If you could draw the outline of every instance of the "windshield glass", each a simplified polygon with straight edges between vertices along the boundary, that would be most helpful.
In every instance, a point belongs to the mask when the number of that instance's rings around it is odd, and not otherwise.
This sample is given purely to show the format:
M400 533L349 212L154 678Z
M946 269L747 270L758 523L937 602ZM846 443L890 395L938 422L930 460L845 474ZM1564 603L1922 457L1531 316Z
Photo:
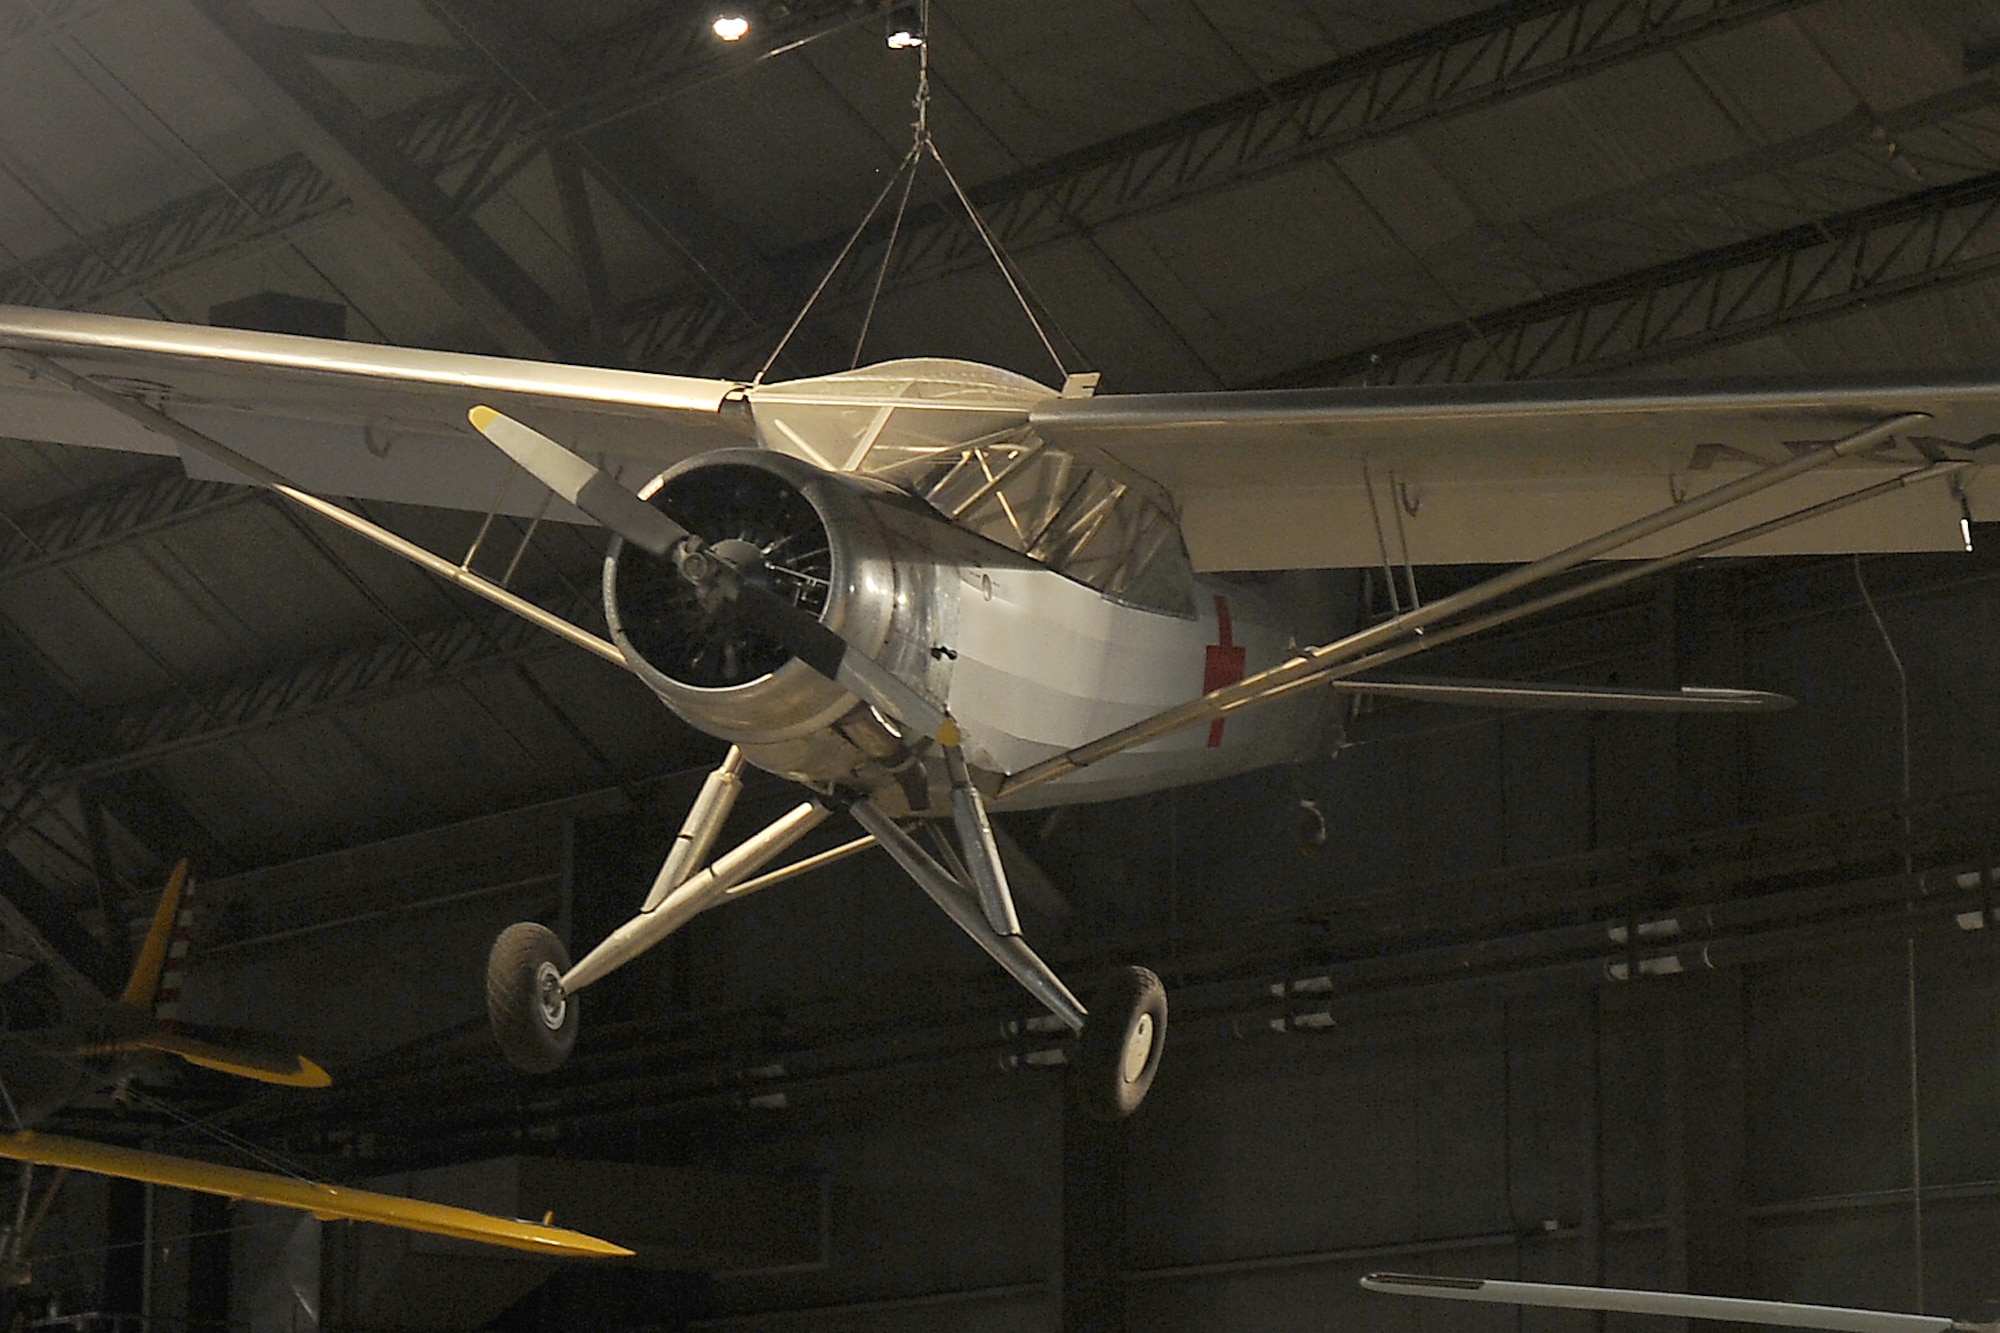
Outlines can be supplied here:
M1192 567L1176 523L1156 490L1105 460L1091 460L1047 446L1029 427L1021 426L958 445L875 442L855 469L908 488L953 521L1123 602L1180 615L1193 614Z

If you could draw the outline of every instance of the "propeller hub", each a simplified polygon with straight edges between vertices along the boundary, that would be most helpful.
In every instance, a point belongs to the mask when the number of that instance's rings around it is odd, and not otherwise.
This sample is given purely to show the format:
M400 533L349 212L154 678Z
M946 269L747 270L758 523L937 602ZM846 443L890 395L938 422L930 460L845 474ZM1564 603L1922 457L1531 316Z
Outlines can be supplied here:
M740 577L754 579L763 572L764 552L760 547L739 537L731 537L716 543L709 549L715 559L725 564Z
M708 690L745 685L781 668L795 653L744 613L744 597L755 592L763 603L781 598L815 621L829 605L833 546L826 523L792 478L778 474L761 455L743 462L703 458L665 478L646 500L688 531L662 558L627 544L620 549L607 575L607 612L618 616L613 635L627 636L620 644L663 676L668 686Z

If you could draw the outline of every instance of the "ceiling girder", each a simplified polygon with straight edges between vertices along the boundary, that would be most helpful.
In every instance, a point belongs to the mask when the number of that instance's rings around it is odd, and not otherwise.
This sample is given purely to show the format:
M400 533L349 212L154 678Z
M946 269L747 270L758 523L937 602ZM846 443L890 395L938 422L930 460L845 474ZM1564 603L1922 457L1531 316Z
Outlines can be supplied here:
M210 685L192 696L145 700L107 713L95 720L111 742L87 755L69 755L51 737L15 736L0 746L0 776L27 786L101 779L140 770L159 760L301 718L335 710L365 699L372 702L479 674L562 646L561 641L507 612L490 610L415 629L411 633L297 661L259 677ZM588 590L565 590L542 601L554 613L575 619L594 614L598 605Z
M1839 315L1899 297L1979 280L2000 270L2000 170L1762 236L1290 370L1254 386L1264 388L1343 384L1419 384L1594 374L1619 370L1765 335L1787 324Z
M198 519L269 495L260 488L189 478L177 462L164 461L139 475L94 488L17 517L0 529L0 584L178 524Z
M269 115L279 120L313 160L455 299L475 325L516 355L558 355L566 348L571 320L513 257L468 214L458 209L428 170L410 159L383 125L371 121L311 59L306 35L267 21L244 0L189 0L189 38L205 60Z
M616 49L593 43L578 60L562 50L519 5L485 0L428 0L429 7L448 29L491 64L489 88L525 104L522 110L494 118L529 130L510 138L496 137L453 191L457 207L469 212L502 187L515 171L545 155L556 181L571 242L591 304L591 325L599 336L607 325L610 297L585 176L593 178L655 242L726 301L736 292L763 289L762 259L742 240L741 229L704 207L691 184L670 175L661 157L634 136L614 131L572 132L564 129L576 107L603 105L596 96ZM689 30L701 25L684 22L676 50L685 62L701 67ZM720 45L704 31L710 58ZM611 344L593 336L604 350Z
M1882 113L1862 104L1842 118L1793 137L1457 235L1427 256L1438 287L1461 292L1456 305L1471 310L1513 304L1468 297L1511 271L1542 291L1562 290L1862 207L1904 199L1914 187L1943 186L2000 169L2000 85L1982 79ZM1349 302L1366 306L1371 297L1350 289ZM1384 274L1385 283L1407 282L1407 274ZM1391 309L1392 294L1385 288L1376 300Z
M47 41L87 20L116 7L123 0L34 0L33 3L0 6L0 49L30 41Z
M345 213L351 206L348 196L304 154L292 154L215 186L166 204L132 220L71 243L0 274L0 302L74 309L99 307L125 296L144 292L204 262L240 256L249 248Z
M7 910L0 914L7 930L26 930L40 937L40 942L57 955L84 982L106 993L118 983L115 963L109 950L11 853L0 851L0 898L5 900Z
M40 756L36 770L0 767L0 782L15 784L29 801L34 790L47 785L45 774L59 768L77 768L117 751L111 731L83 705L54 682L35 649L10 622L0 621L0 735L0 754L31 753ZM180 804L177 798L150 775L132 772L93 786L92 797L141 843L165 861L181 855L191 856L213 871L227 867L227 861L211 835Z
M318 158L297 152L1 273L0 302L89 309L158 286L197 264L237 256L247 247L331 219L355 207L357 180L364 202L408 232L438 221L440 229L415 244L434 266L464 269L454 283L460 291L493 276L479 271L497 248L472 239L463 258L451 253L470 223L456 216L442 181L464 191L483 160L500 172L528 164L553 143L611 125L621 118L734 74L766 56L879 13L881 0L812 0L794 5L735 48L717 49L704 14L666 2L586 40L568 54L581 76L547 105L538 104L506 77L479 77L376 122L366 122L310 63L313 55L439 71L490 70L490 63L469 49L384 42L270 24L231 0L203 0L203 6L242 29L245 42L264 58L231 60L295 124L303 123ZM693 215L670 206L685 190L633 194L617 179L603 182L659 244L703 266L717 265L718 281L759 285L745 252L689 251L690 238L672 227ZM696 246L730 234L726 226L687 227ZM533 351L543 335L518 328L511 350ZM545 313L550 338L567 339L564 319ZM500 288L508 288L511 260L501 252ZM636 148L628 145L611 165L623 172ZM394 180L386 190L370 172L379 166ZM492 306L497 298L473 293L474 304Z
M1503 4L1278 80L968 190L1002 249L1015 254L1276 172L1301 162L1409 130L1417 125L1504 102L1795 8L1805 0L1538 0ZM690 288L629 308L620 331L631 364L690 372L727 370L762 346L767 331L722 306L711 292ZM910 210L899 228L882 290L907 287L990 261L983 242L954 203ZM822 311L871 299L892 229L886 220L871 230L820 298ZM809 290L847 241L844 233L798 249L772 264L799 297Z

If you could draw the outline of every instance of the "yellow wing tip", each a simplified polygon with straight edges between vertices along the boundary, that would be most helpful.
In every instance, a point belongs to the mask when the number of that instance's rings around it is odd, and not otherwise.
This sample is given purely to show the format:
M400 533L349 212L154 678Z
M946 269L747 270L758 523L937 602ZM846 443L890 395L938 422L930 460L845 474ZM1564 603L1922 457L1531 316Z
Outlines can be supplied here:
M468 416L473 427L483 433L492 422L501 415L495 410L485 405L478 405L470 409Z

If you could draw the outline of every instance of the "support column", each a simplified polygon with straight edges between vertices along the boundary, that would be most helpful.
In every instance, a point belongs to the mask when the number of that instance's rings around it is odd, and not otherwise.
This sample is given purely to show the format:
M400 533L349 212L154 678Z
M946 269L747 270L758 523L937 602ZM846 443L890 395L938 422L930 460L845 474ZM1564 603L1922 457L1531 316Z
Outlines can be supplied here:
M219 1196L197 1193L190 1196L189 1216L188 1289L185 1324L190 1333L221 1333L229 1327L232 1220L230 1201Z
M1122 1165L1126 1126L1101 1122L1077 1109L1074 1097L1065 1094L1062 1133L1062 1204L1060 1270L1058 1280L1061 1333L1124 1333L1124 1290L1119 1280L1123 1212Z
M1754 1295L1749 1289L1743 975L1738 968L1691 976L1678 986L1681 1082L1681 1167L1679 1225L1688 1290L1703 1294ZM1746 1325L1725 1326L1746 1333Z
M106 1257L101 1310L107 1314L137 1317L145 1312L147 1186L137 1181L114 1178L109 1183L106 1212Z

